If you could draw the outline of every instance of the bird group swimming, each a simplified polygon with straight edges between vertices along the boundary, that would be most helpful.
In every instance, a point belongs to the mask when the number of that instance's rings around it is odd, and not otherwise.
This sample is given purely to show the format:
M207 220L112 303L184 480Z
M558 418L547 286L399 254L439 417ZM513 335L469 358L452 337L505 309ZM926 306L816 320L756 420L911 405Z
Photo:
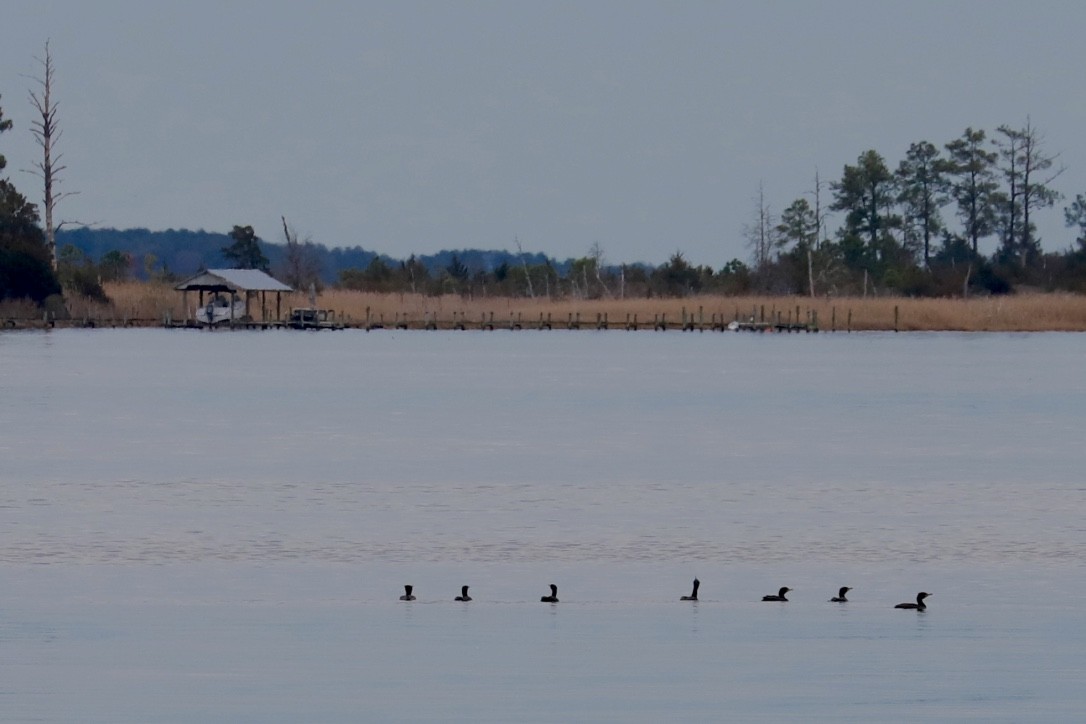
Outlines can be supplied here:
M925 611L927 607L924 600L934 594L927 592L918 592L915 602L906 602L898 604L893 608ZM781 587L776 594L767 594L762 597L762 602L788 602L787 594L795 589L789 587ZM854 588L847 586L843 586L838 589L837 595L830 598L828 602L841 603L848 603L847 593ZM559 603L558 594L558 588L556 584L549 584L550 594L541 597L540 601L544 603ZM681 596L679 600L684 601L698 601L698 593L701 583L699 579L695 578L690 595ZM413 585L404 585L405 594L399 597L399 601L415 601L417 597L413 596ZM469 585L464 585L461 589L461 594L453 599L459 602L469 602L473 600L468 594Z

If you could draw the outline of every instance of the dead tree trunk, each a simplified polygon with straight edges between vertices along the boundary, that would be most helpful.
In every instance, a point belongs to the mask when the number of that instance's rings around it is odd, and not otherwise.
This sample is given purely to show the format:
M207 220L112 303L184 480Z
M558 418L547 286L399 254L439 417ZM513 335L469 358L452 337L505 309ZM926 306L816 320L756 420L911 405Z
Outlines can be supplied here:
M43 152L42 161L36 163L34 173L43 180L44 190L44 213L46 242L50 252L53 269L57 270L57 253L55 235L57 228L54 221L54 211L57 203L68 194L62 194L57 191L60 181L59 175L66 167L60 164L61 154L55 154L56 145L59 141L62 133L57 124L57 106L52 97L52 91L55 69L52 60L49 41L45 42L44 58L36 58L42 67L42 75L35 79L40 87L38 91L31 90L29 94L32 105L37 112L37 117L31 124L31 131Z

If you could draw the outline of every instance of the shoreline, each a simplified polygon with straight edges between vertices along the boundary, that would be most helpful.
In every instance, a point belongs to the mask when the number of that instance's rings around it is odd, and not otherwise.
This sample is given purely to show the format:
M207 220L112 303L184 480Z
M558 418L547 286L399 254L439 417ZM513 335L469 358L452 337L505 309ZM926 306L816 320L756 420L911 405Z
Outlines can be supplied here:
M385 294L330 289L317 296L316 308L331 310L335 327L363 329L572 329L724 331L735 320L756 331L809 331L832 332L890 331L1007 332L1086 332L1086 296L1071 294L1030 294L964 299L870 298L742 297L700 296L683 298L563 299L491 297L463 298L457 295ZM53 319L40 310L11 304L0 310L0 329L185 326L194 317L196 301L190 295L186 310L181 293L168 284L127 282L104 285L112 304L101 304L85 299L67 300L68 319ZM267 328L283 326L275 317L276 300L266 300L262 315L259 298L254 298L253 320L238 327ZM285 319L292 307L310 307L307 293L284 294L280 302L280 315Z

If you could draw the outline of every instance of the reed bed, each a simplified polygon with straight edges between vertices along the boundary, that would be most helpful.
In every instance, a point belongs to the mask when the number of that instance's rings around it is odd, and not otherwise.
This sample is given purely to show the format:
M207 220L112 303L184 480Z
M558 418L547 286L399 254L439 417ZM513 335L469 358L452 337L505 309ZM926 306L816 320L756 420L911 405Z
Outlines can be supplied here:
M676 327L684 318L703 325L715 321L816 322L819 330L982 331L1086 331L1086 296L1069 294L1031 294L963 299L760 297L697 296L678 299L652 298L622 299L567 299L488 297L465 298L454 294L436 297L413 294L385 294L329 289L318 295L317 307L334 310L338 320L352 324L379 323L389 326L401 321L417 326L430 319L446 328L459 319L471 327L485 321L504 326L513 321L528 326L549 319L556 328L578 317L583 327L592 327L605 316L609 326L619 328L636 319L639 327L651 327L658 319ZM188 294L189 310L184 309L182 295L167 284L129 282L104 285L111 304L102 305L80 300L68 302L72 319L128 319L148 323L191 318L199 301L194 294ZM283 294L280 310L284 317L292 307L310 306L307 293ZM271 318L276 314L274 294L267 295L266 307Z

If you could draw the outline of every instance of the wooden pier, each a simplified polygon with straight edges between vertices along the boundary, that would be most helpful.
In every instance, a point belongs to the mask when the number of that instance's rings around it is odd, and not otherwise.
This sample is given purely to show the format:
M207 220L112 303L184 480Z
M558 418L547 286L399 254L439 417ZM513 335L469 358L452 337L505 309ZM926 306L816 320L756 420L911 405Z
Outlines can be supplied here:
M257 320L246 318L224 321L212 326L200 323L191 318L176 320L167 312L162 319L128 317L56 319L47 314L37 319L0 319L0 329L157 327L197 330L355 330L374 331L386 329L403 330L476 330L480 331L561 330L593 330L715 332L737 331L765 333L810 333L819 331L817 312L809 311L802 317L800 306L788 311L771 309L768 313L764 307L743 314L705 313L703 307L692 313L684 308L677 318L664 313L654 314L651 319L639 317L638 313L628 314L621 320L610 319L607 313L596 313L593 319L585 319L580 312L570 312L557 318L551 313L540 312L537 317L526 318L519 312L501 316L491 312L472 317L464 312L453 311L445 318L429 311L418 316L398 312L390 319L367 309L363 319L357 320L326 310L303 308L293 309L286 319ZM836 312L831 331L836 331Z

